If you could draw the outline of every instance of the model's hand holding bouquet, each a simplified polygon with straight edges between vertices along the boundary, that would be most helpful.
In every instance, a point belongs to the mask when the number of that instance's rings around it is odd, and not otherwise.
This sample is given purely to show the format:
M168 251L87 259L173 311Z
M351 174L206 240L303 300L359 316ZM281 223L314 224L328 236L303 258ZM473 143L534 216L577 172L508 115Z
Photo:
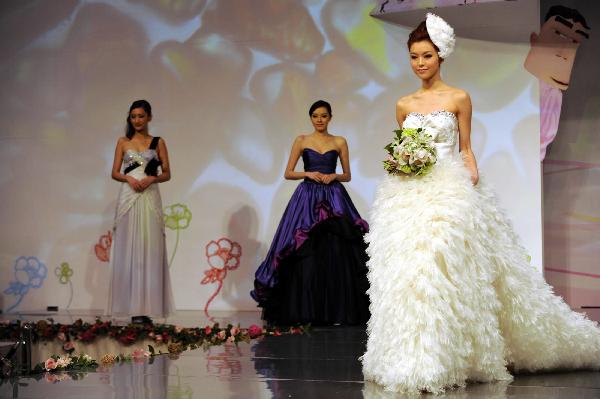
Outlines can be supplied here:
M436 151L432 136L426 133L424 129L420 128L406 128L399 130L395 130L396 136L385 148L388 153L387 159L383 161L384 169L389 173L393 175L423 175L427 174L436 162Z

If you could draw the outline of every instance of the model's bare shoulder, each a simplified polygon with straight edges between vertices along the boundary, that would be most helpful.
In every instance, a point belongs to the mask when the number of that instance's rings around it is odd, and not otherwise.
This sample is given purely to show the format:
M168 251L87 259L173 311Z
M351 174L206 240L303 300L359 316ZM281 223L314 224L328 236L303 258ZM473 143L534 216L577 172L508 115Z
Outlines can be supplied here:
M297 135L292 145L293 148L300 148L300 149L304 147L306 143L307 137L309 135L305 134L300 134L298 135Z
M127 143L131 140L125 136L122 136L118 138L116 145L117 148L121 148Z
M334 135L334 139L336 144L342 144L346 143L346 140L344 136L338 135Z
M396 106L399 109L406 109L407 105L414 101L415 99L415 92L410 94L402 97L397 101Z
M470 103L470 96L468 92L462 89L453 87L451 89L451 94L453 101L457 103L458 104L463 104Z
M411 108L411 104L413 104L415 100L415 96L414 93L400 98L396 103L396 118L400 125L404 119L409 112Z

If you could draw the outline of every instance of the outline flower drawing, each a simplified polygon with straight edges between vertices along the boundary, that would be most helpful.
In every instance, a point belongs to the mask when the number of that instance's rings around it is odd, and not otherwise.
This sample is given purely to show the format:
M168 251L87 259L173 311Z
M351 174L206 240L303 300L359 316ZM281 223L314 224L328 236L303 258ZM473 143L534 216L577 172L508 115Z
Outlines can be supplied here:
M68 262L63 262L60 267L56 267L55 270L55 274L58 278L59 282L64 285L69 283L70 279L73 275L73 270L70 266Z
M106 234L102 235L101 236L98 241L94 248L96 256L100 261L105 262L109 262L110 258L110 251L112 244L112 233L109 229Z
M192 214L189 208L185 204L177 203L165 207L163 211L165 227L176 231L176 242L170 259L168 263L169 268L170 268L174 259L179 243L179 232L189 227L192 218Z
M68 303L65 309L69 309L72 302L73 296L73 284L70 278L73 276L74 272L70 266L68 262L64 262L58 267L56 267L54 272L58 279L60 284L64 285L69 284L70 291L70 295Z
M217 296L223 286L223 282L226 277L229 270L236 270L239 266L242 253L242 249L240 244L224 237L216 241L212 240L205 246L205 253L210 269L204 271L205 276L201 283L203 285L216 282L218 283L217 289L205 304L204 311L206 316L210 317L208 313L208 308L213 299Z
M18 306L31 288L41 288L48 272L46 265L40 261L36 256L20 256L15 261L14 269L15 275L15 281L9 282L9 286L3 292L4 294L17 296L18 298L15 304L14 304L5 311L10 312Z

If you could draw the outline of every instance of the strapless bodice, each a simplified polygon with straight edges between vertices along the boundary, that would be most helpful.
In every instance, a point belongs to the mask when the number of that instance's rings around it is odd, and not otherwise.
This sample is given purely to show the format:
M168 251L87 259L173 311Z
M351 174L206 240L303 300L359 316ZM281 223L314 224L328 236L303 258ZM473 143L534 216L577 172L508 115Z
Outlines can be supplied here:
M443 110L424 114L416 112L412 112L407 115L402 125L403 128L423 128L426 132L432 136L436 147L438 160L451 158L455 151L458 133L458 120L454 113Z
M140 152L131 149L127 149L125 153L123 159L123 164L125 168L136 163L143 169L144 169L149 161L155 158L158 159L157 151L153 149L148 149L144 151Z
M310 148L305 148L303 151L302 156L304 164L304 170L307 172L320 172L326 174L330 174L335 173L337 164L338 153L336 150L332 150L322 153Z

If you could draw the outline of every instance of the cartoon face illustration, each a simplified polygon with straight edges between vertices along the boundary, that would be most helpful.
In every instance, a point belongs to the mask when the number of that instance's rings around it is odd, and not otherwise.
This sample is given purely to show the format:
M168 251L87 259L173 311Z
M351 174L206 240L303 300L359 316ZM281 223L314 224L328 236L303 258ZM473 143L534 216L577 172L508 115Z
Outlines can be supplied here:
M524 65L529 72L551 86L564 91L569 87L571 73L577 50L582 41L589 38L589 28L581 15L575 10L560 6L554 6L550 10L544 23L541 27L539 34L532 33L530 39L531 47Z

